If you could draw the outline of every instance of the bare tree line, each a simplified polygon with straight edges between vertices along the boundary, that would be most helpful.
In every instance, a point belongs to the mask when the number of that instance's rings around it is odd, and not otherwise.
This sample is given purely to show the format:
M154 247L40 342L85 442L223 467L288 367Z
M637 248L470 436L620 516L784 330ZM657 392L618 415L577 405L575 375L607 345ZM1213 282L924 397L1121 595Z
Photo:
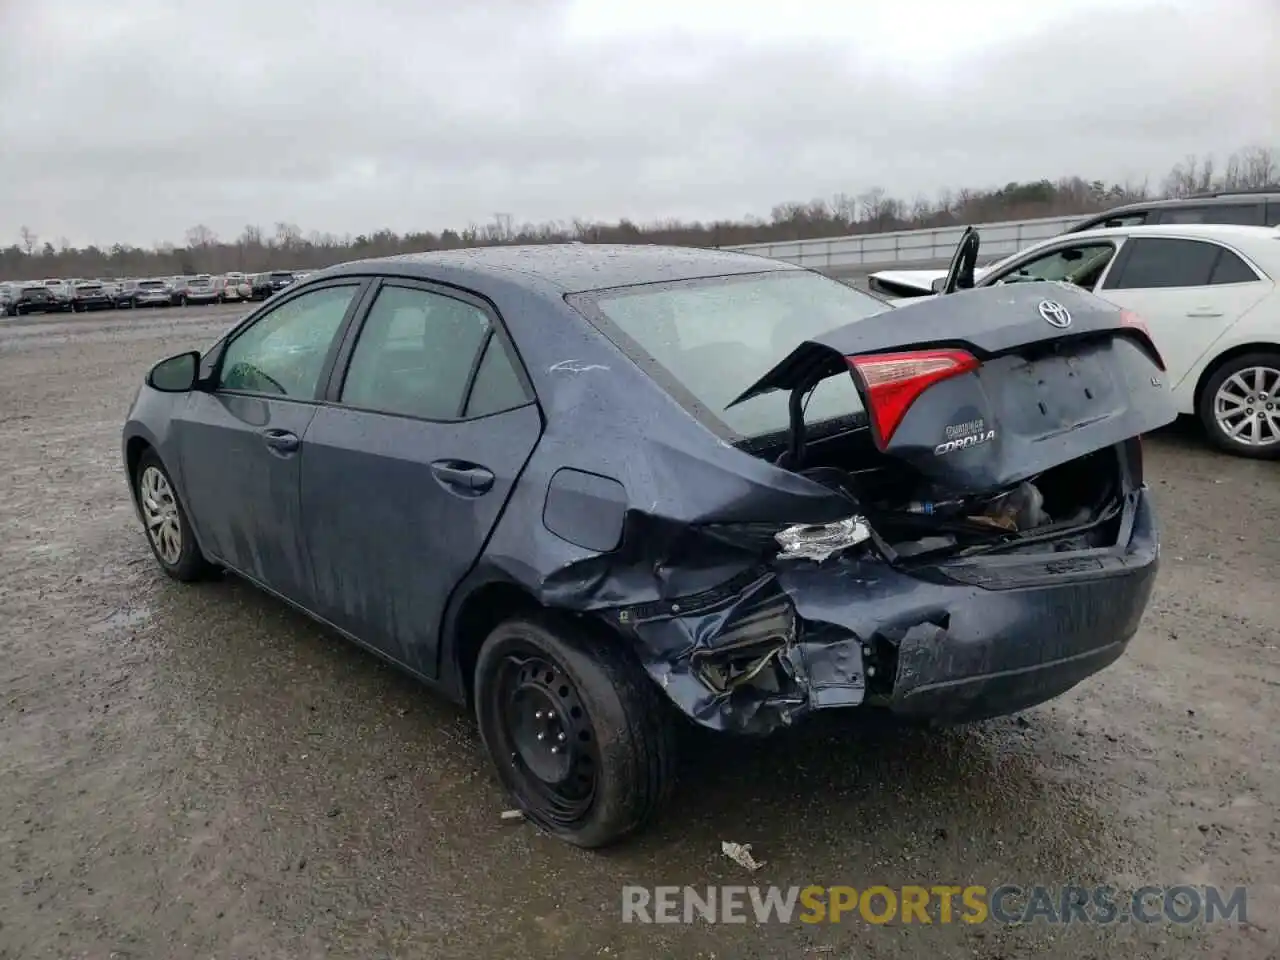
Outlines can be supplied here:
M704 223L667 220L642 225L625 220L610 224L582 221L518 224L510 213L495 213L491 222L455 229L397 234L387 229L356 236L304 231L294 223L276 223L270 231L249 224L235 240L223 241L207 226L199 223L186 231L185 244L159 243L152 249L124 246L74 248L64 239L49 241L25 225L19 230L18 242L0 250L0 278L31 279L46 277L136 277L204 272L255 271L273 268L313 269L348 260L431 250L514 243L587 242L651 243L709 247L758 242L796 240L910 229L1091 213L1121 204L1156 197L1181 197L1210 191L1280 187L1280 153L1272 147L1250 146L1231 154L1220 171L1212 157L1189 156L1172 168L1156 191L1147 182L1118 184L1076 177L1009 184L999 188L945 191L935 199L919 196L909 201L889 196L881 189L774 206L769 217Z

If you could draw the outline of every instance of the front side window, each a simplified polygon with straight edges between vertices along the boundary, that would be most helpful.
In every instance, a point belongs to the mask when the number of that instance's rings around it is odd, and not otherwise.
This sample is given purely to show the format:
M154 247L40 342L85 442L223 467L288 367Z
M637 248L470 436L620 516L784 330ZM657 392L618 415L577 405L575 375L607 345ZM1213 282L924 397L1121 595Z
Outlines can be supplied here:
M1208 285L1222 248L1212 243L1185 239L1139 237L1130 240L1128 257L1118 275L1108 280L1107 287L1111 289L1145 289L1191 287Z
M273 309L240 334L229 344L222 359L218 384L220 389L277 395L293 399L310 400L314 398L327 355L358 287L353 284L312 290Z
M806 340L889 309L886 303L837 281L807 272L776 272L750 276L706 278L653 288L646 286L608 290L571 299L588 317L597 312L604 321L602 331L645 367L658 366L661 376L689 395L731 433L754 439L783 432L788 428L788 396L782 392L765 393L726 410L730 402ZM850 377L832 377L821 382L810 396L806 411L806 421L815 424L860 413L864 408Z
M362 409L432 420L460 419L471 373L492 329L488 315L477 306L445 295L416 288L387 285L379 291L356 342L341 393L341 403Z
M993 272L983 285L1040 281L1069 282L1091 290L1114 255L1114 246L1109 243L1092 243L1059 248L1024 262L1005 273Z

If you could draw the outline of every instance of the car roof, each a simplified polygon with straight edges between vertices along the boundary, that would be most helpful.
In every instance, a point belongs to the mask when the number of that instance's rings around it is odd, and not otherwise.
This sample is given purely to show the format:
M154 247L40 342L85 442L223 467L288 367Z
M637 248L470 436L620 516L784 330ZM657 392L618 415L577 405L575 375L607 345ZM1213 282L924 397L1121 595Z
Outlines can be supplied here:
M722 275L750 274L768 271L801 270L798 266L747 254L708 249L653 245L563 243L557 244L495 246L411 254L350 262L322 272L327 276L344 273L387 272L429 279L433 268L447 268L456 276L488 277L521 275L547 283L567 293Z
M1248 244L1259 242L1280 243L1280 228L1229 224L1207 224L1193 223L1187 224L1135 225L1128 227L1102 227L1059 235L1041 242L1036 246L1053 242L1085 239L1091 237L1124 236L1139 236L1199 238Z
M1280 191L1273 188L1262 188L1257 190L1241 191L1228 191L1195 195L1184 197L1130 202L1107 210L1097 216L1108 216L1153 209L1162 209L1192 206L1207 206L1236 205L1270 200L1280 202Z

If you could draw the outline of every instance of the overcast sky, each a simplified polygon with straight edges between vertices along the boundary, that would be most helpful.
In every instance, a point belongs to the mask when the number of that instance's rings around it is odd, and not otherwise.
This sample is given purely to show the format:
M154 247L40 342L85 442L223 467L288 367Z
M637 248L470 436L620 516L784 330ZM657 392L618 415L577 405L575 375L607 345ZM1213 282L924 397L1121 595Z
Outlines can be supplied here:
M775 203L881 188L905 198L942 189L1065 175L1158 181L1180 157L1262 142L1280 146L1279 0L678 0L254 0L0 0L0 246L15 242L22 224L55 243L182 241L186 228L201 222L229 240L247 224L287 223L335 233L463 227L504 212L517 221L765 216Z

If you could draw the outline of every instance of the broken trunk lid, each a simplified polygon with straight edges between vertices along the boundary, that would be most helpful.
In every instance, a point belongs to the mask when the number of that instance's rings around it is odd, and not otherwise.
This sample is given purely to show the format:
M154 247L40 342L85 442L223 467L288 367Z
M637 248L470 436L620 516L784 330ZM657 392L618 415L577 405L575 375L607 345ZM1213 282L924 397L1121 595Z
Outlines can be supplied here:
M775 390L804 390L843 371L850 374L868 410L878 450L912 465L926 478L958 494L977 494L1004 488L1050 468L1168 424L1176 415L1158 352L1141 320L1082 290L1059 283L1030 283L978 289L915 303L851 323L803 343L732 403Z

